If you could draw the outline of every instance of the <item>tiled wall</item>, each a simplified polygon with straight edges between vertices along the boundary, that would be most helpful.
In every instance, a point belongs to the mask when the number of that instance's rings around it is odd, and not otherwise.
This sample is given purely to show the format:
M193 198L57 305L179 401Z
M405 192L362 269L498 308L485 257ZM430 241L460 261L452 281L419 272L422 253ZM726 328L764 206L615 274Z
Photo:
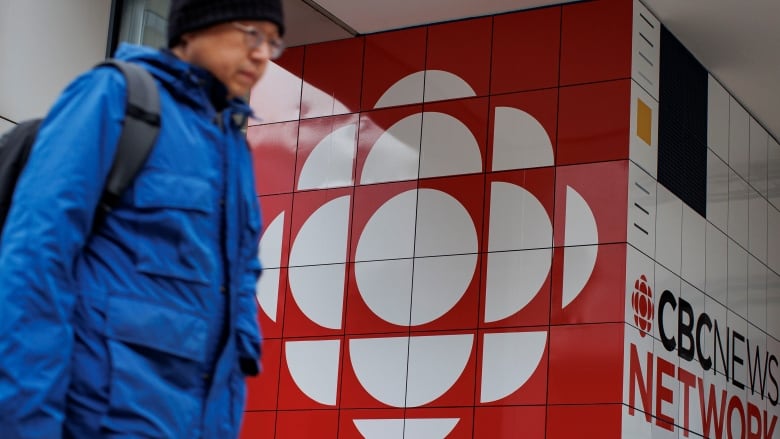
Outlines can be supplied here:
M660 45L661 75L659 99L659 157L657 161L657 181L632 163L629 173L630 199L629 227L646 229L648 239L641 233L629 233L626 288L626 331L623 372L624 386L623 437L638 438L726 437L759 438L780 437L776 427L778 416L778 358L780 354L780 278L778 206L772 195L778 184L778 144L718 82L664 29Z
M753 216L752 202L725 206L726 218L750 211L746 222L768 230L764 236L746 231L748 245L742 246L709 216L701 217L657 182L658 116L658 22L641 5L630 0L599 0L415 28L290 49L251 95L251 104L261 118L249 126L265 229L259 248L265 271L257 290L265 339L262 377L251 381L243 438L288 438L650 438L659 431L683 438L680 428L664 429L627 407L630 386L647 386L647 352L679 366L682 360L659 345L658 325L647 305L659 315L658 299L665 288L702 310L712 302L715 314L750 339L776 344L777 268L771 265L779 248L770 225L780 220L772 202L771 170L780 150L764 133L768 166L752 161L743 180L763 196L766 222ZM675 391L673 409L662 390L645 410L664 420L680 406L682 393ZM749 244L765 236L764 260ZM630 381L632 344L638 358ZM632 301L636 288L645 295L642 303ZM681 382L659 372L664 384ZM641 411L647 390L633 404ZM765 180L763 194L752 182Z

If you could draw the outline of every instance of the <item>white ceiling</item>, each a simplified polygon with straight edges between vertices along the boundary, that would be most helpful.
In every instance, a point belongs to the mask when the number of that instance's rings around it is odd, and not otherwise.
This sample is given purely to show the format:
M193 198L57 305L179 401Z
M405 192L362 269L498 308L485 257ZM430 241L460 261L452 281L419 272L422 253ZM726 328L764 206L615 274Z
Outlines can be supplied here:
M641 0L657 17L748 110L776 139L780 137L780 0ZM292 46L345 38L352 36L418 25L493 14L569 2L561 0L284 0L287 18L287 33L284 39Z

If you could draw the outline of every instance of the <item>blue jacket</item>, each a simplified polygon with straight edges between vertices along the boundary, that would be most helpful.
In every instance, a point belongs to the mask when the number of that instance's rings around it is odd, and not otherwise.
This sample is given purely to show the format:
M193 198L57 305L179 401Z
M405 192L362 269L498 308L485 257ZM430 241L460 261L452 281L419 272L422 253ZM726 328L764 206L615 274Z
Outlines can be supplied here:
M244 374L257 373L260 344L255 289L260 267L257 255L260 221L250 156L241 126L251 110L242 100L225 101L226 88L204 70L181 61L168 52L124 44L116 58L143 64L157 79L160 91L162 128L148 160L117 206L94 232L90 232L95 211L112 162L125 110L125 81L121 73L110 67L97 68L77 78L64 92L46 118L17 187L0 246L0 437L7 438L236 438L244 409Z

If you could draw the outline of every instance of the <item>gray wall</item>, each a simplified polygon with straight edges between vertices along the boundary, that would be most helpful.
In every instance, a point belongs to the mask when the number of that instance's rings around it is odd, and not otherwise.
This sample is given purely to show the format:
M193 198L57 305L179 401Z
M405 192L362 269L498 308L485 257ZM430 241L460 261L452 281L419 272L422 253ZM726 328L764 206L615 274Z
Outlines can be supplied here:
M8 123L1 118L16 122L29 118L44 115L64 87L77 75L105 57L112 0L0 0L0 132L6 131Z

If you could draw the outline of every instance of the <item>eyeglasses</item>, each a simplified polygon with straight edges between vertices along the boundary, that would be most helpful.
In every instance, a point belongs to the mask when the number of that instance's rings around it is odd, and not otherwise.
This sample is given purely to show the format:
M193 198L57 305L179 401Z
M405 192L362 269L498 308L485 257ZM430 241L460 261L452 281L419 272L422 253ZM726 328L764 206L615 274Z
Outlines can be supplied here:
M244 33L247 45L253 50L259 48L265 43L267 43L271 52L270 58L274 60L280 57L285 48L284 43L280 38L269 39L265 34L254 27L248 26L234 22L230 24L235 28Z

